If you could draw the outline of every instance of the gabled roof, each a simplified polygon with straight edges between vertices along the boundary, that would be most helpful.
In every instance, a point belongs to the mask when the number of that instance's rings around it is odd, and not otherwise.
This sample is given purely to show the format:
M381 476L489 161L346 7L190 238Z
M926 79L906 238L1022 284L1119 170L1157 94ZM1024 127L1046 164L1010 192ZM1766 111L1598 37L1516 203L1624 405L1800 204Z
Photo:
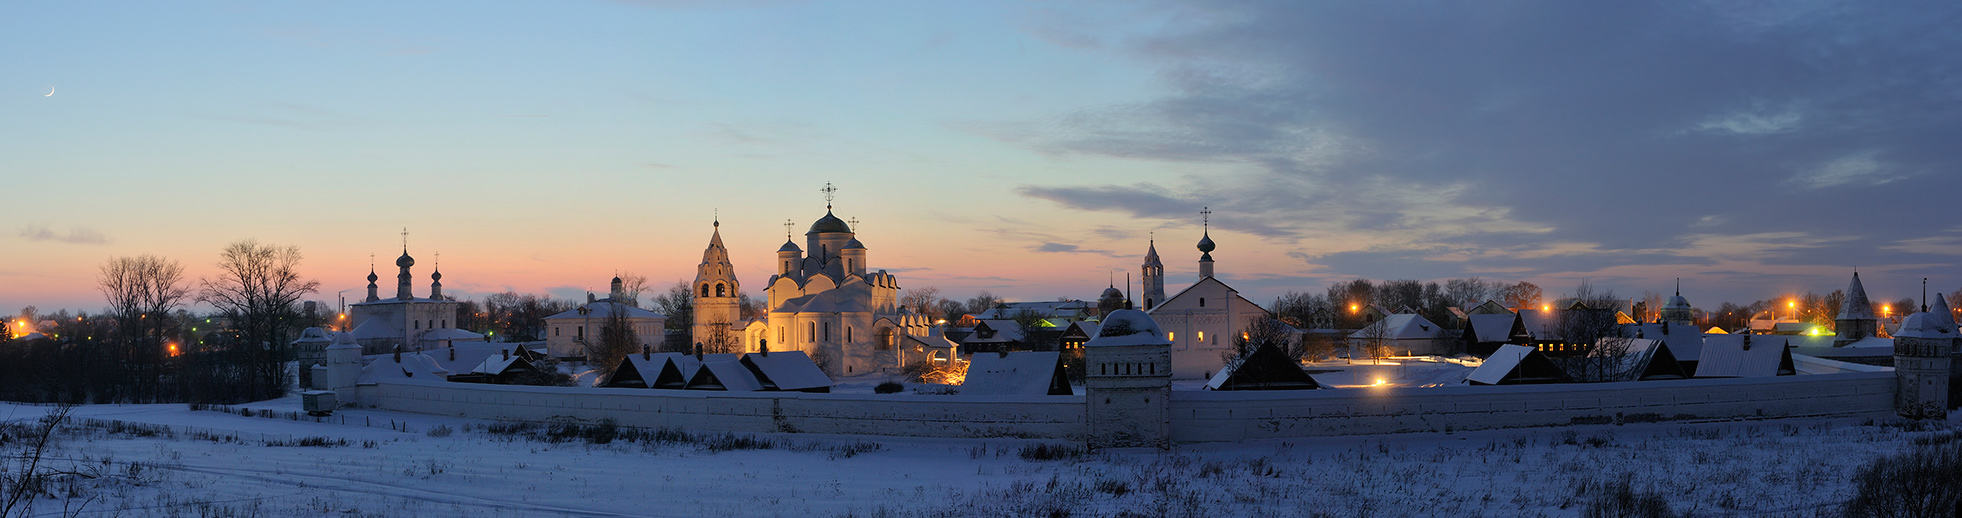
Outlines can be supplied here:
M1098 330L1100 326L1100 322L1090 321L1075 321L1065 328L1064 337L1080 336L1086 339L1096 336Z
M1179 299L1200 286L1208 283L1215 284L1228 291L1233 298L1248 306L1259 309L1263 313L1271 315L1265 308L1242 297L1235 289L1214 277L1204 277L1162 301L1146 312L1150 313L1155 312L1165 307L1171 302Z
M1696 377L1765 377L1797 374L1785 337L1769 335L1710 335L1705 337L1704 345L1696 370Z
M1299 363L1289 358L1271 344L1263 344L1236 362L1230 362L1210 379L1205 387L1210 390L1296 390L1321 388L1320 384L1302 369Z
M1039 317L1050 318L1058 317L1075 318L1086 312L1095 305L1085 301L1075 300L1067 301L1011 302L1002 303L974 315L979 319L1013 319L1018 314L1026 310L1036 313Z
M1002 353L978 353L973 356L960 390L961 395L1071 395L1073 392L1064 373L1059 351L1029 351Z
M976 326L976 331L963 339L961 343L968 344L1020 342L1024 340L1023 332L1019 324L1012 320L981 320ZM983 337L984 334L989 334L992 332L991 336Z
M764 387L739 360L704 361L684 387L691 390L759 391Z
M1649 323L1645 324L1625 326L1622 333L1626 337L1662 340L1679 360L1692 361L1699 361L1704 345L1704 333L1693 326L1679 326L1662 323Z
M907 340L924 347L956 349L959 345L946 338L945 335L937 332L932 332L927 336L917 336L909 334L902 334L902 339Z
M1558 330L1558 316L1554 311L1531 309L1522 309L1518 313L1526 330L1534 339L1543 341L1552 340L1560 340L1561 336Z
M1468 314L1476 315L1479 314L1513 314L1513 312L1497 301L1489 299L1467 311Z
M447 340L460 341L483 340L483 335L460 329L452 328L443 328L428 331L420 335L420 340Z
M357 381L360 384L371 384L383 379L414 379L443 381L452 373L432 357L422 353L403 353L399 363L394 360L394 355L381 355L374 361L365 366Z
M589 310L589 314L581 316L577 308L546 317L545 320L568 319L583 319L587 318L596 319L608 318L614 310L623 311L625 318L644 318L665 319L665 316L648 310L620 303L608 301L597 301L579 306Z
M828 392L834 383L822 371L807 354L801 351L783 351L772 353L749 353L742 356L741 361L765 390L820 392Z
M386 322L384 318L368 318L348 334L356 340L373 339L386 339L390 338L401 339L403 335Z
M1534 347L1507 344L1502 346L1465 378L1467 383L1478 385L1526 384L1564 382L1570 379L1566 372Z
M1627 347L1621 358L1621 363L1614 377L1614 381L1627 381L1689 378L1687 372L1683 369L1679 360L1664 341L1657 339L1627 339Z
M465 373L472 374L484 374L494 376L502 375L520 369L528 369L532 368L531 362L518 355L505 356L501 354L487 358L482 362Z
M1512 334L1519 322L1517 315L1508 312L1499 314L1483 313L1473 313L1467 315L1467 324L1478 342L1506 342L1514 339Z
M1351 338L1379 338L1394 340L1436 339L1440 327L1418 314L1394 314L1351 334Z
M665 371L675 371L668 374L679 379L672 380L677 386L685 384L687 373L680 373L678 368L669 367L679 358L687 358L687 362L693 362L693 357L675 353L657 353L653 354L628 354L608 377L600 382L598 386L615 387L656 388Z

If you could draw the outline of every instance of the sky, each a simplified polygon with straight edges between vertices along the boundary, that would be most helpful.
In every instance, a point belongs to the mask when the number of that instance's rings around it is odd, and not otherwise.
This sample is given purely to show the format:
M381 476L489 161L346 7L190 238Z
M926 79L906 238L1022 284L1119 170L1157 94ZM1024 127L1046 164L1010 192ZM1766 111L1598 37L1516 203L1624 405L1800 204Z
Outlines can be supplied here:
M1257 302L1351 278L1528 280L1557 295L1585 280L1628 296L1682 288L1698 307L1843 288L1856 268L1875 301L1919 296L1922 277L1942 293L1962 287L1962 221L1957 218L1962 111L1962 5L1941 2L1765 1L1622 3L1558 2L847 2L655 0L567 2L16 2L0 5L0 308L102 308L93 276L107 258L151 254L183 262L193 278L211 274L220 248L241 238L301 247L304 274L323 283L316 300L360 299L372 255L386 284L406 231L420 295L439 254L446 293L464 298L509 290L574 298L603 289L617 271L649 276L657 286L692 277L716 220L748 293L761 295L788 220L798 237L825 212L824 184L836 185L835 213L856 221L872 265L959 299L984 289L1013 300L1093 299L1105 284L1135 277L1148 241L1159 238L1172 292L1194 281L1201 232L1215 239L1218 276Z

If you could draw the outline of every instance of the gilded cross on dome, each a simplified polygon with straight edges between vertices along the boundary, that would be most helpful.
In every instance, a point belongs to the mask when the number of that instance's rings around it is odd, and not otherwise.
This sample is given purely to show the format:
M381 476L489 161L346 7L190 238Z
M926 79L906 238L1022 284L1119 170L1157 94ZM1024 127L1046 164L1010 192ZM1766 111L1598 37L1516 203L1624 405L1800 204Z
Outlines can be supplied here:
M824 187L819 190L824 193L824 197L827 203L827 210L832 209L832 202L834 199L834 193L838 190L832 183L827 182Z

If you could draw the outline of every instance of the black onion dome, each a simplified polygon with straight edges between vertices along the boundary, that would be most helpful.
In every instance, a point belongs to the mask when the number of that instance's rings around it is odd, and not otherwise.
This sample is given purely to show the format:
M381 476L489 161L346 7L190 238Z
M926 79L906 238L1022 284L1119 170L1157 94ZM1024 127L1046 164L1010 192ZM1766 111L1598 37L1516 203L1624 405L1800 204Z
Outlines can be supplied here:
M826 215L815 222L810 228L809 233L850 233L851 229L844 221L836 217L828 210Z
M406 268L414 265L414 260L406 251L396 260L395 264L401 268Z
M377 274L371 269L371 273L367 277L367 279L371 284L377 282L379 278Z
M1215 243L1211 240L1209 234L1202 235L1202 239L1198 242L1197 247L1198 250L1204 253L1208 253L1214 250L1216 247Z

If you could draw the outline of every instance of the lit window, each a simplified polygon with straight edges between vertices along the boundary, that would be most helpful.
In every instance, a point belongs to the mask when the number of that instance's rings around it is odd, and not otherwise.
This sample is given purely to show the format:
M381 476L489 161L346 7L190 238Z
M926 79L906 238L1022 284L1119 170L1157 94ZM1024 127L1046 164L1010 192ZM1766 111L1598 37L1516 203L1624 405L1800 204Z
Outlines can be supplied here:
M1203 331L1199 331L1197 334L1197 341L1204 343L1205 336Z
M1175 332L1168 332L1167 335L1167 340L1170 341L1175 341Z

